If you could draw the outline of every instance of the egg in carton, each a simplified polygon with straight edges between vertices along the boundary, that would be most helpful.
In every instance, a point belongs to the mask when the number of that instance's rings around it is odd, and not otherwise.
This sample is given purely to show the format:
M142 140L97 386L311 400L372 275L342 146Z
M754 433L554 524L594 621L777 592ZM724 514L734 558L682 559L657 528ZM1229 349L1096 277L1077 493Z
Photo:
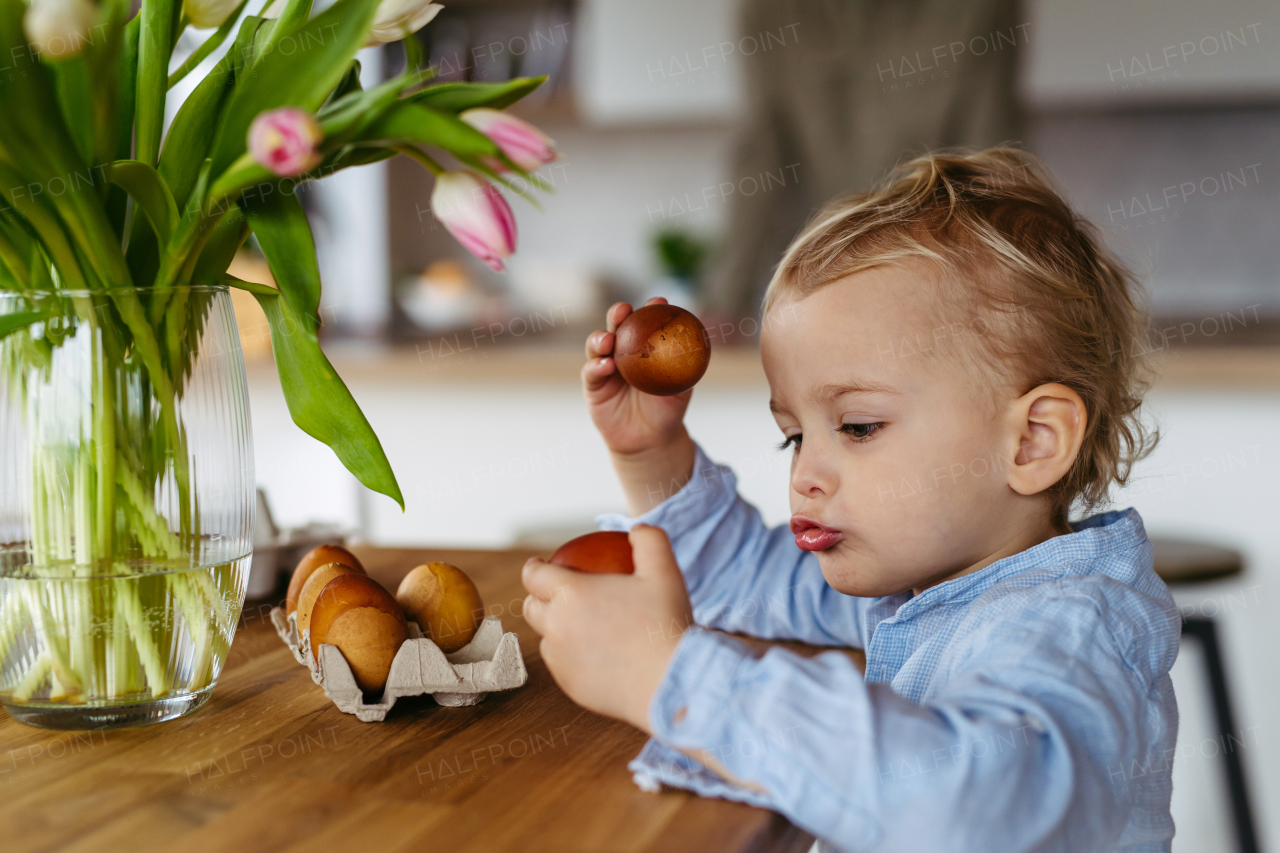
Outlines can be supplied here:
M454 707L477 704L487 693L521 687L528 679L516 633L503 633L500 617L494 616L484 618L471 641L459 650L446 654L430 639L424 636L417 622L408 621L409 637L396 652L381 699L375 703L366 703L349 665L339 648L322 643L317 657L311 654L308 631L299 638L295 614L286 615L283 608L277 607L271 611L271 622L298 662L307 666L313 679L340 710L366 722L383 720L399 697L430 694L439 705Z

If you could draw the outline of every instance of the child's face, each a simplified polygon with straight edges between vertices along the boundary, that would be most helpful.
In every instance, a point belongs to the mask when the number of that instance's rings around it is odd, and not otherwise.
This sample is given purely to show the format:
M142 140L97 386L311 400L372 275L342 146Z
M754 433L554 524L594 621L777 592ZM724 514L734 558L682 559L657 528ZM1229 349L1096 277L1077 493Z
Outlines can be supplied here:
M1017 432L1000 400L1014 400L1019 392L983 378L954 355L958 348L976 345L959 325L935 319L936 271L921 261L862 271L798 299L788 297L772 308L762 331L762 358L772 393L771 407L781 432L801 446L793 455L790 481L791 525L799 546L816 552L825 578L837 591L860 596L881 596L929 586L983 562L1017 537L1027 498L1012 491L1003 473L1018 450Z

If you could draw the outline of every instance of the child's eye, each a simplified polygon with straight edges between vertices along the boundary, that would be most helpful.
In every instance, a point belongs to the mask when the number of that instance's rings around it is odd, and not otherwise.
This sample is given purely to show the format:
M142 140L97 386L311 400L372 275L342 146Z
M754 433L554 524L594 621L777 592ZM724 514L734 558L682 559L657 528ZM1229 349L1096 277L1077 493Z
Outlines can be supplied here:
M798 451L802 441L802 434L798 433L786 437L781 443L776 446L778 450L783 451L793 446Z
M854 423L842 424L838 431L850 436L854 441L859 442L868 441L874 433L879 431L885 425L881 422L873 423Z

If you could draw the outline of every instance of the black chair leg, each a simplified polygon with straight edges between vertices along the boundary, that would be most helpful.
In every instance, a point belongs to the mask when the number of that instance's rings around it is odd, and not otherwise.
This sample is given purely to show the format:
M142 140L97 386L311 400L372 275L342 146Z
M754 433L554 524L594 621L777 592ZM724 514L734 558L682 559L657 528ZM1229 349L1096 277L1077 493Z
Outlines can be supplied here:
M1240 751L1233 745L1236 733L1234 718L1226 682L1225 673L1214 620L1202 617L1184 617L1181 633L1197 638L1203 648L1207 673L1222 750L1234 825L1240 853L1258 853L1258 845Z

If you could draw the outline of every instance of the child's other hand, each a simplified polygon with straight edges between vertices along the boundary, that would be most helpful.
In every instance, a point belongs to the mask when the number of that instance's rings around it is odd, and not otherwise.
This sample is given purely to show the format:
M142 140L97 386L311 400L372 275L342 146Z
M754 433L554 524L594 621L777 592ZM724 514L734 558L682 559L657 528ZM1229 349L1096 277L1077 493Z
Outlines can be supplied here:
M584 390L591 418L611 451L616 454L635 455L667 445L683 433L682 421L692 394L692 389L677 395L666 397L645 394L625 382L619 374L613 356L617 328L632 311L630 304L621 301L611 306L606 315L606 329L594 332L587 338L586 349L587 361L582 370ZM667 300L656 296L645 304L666 304Z
M528 560L521 576L529 594L524 603L524 617L542 636L539 653L559 686L575 702L592 711L621 719L647 732L649 703L685 628L692 624L692 611L684 581L665 532L661 528L637 524L630 533L635 575L585 574L536 558Z

